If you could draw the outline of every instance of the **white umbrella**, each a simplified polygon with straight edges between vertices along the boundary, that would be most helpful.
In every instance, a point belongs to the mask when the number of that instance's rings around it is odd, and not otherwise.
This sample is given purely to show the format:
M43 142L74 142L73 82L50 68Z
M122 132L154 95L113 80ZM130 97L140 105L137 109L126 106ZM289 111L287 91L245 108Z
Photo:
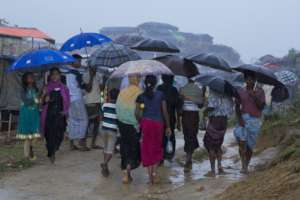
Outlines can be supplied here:
M173 74L169 68L163 64L157 61L151 60L139 60L135 61L129 61L123 64L114 71L110 77L111 78L120 78L126 76L138 76L155 75L159 75L166 74L173 75Z

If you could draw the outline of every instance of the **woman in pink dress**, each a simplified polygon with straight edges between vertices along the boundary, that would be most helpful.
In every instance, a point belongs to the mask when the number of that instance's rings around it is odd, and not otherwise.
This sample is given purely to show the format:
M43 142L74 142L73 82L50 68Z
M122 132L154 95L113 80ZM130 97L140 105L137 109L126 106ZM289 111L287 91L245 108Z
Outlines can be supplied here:
M157 166L163 158L163 140L164 129L166 129L166 134L171 134L171 128L170 130L169 120L166 103L163 93L160 91L155 91L155 87L157 83L157 77L150 75L145 78L145 92L138 96L137 101L136 110L136 116L139 122L142 134L141 147L141 156L142 162L144 167L147 167L150 183L153 184L158 181L156 170Z

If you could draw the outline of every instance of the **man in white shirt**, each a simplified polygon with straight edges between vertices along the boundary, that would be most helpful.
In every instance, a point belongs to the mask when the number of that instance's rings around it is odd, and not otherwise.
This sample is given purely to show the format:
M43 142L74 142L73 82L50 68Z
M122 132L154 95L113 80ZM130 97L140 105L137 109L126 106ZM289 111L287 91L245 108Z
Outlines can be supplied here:
M94 77L94 75L91 76L89 82L87 84L82 81L82 77L79 71L81 65L81 61L82 57L77 54L72 55L77 61L73 63L65 74L66 80L66 84L69 90L70 94L70 106L68 116L68 126L67 128L70 141L70 146L71 150L77 150L88 151L89 149L85 143L85 135L87 130L88 122L88 118L84 100L83 95L83 90L90 91L91 87ZM75 140L79 140L80 149L74 143Z
M92 128L92 139L90 148L95 149L101 149L101 147L97 145L96 144L96 140L99 132L98 130L101 118L101 104L100 106L101 100L101 90L103 86L103 78L101 74L97 72L96 73L96 69L92 68L82 76L84 81L87 85L90 80L91 76L91 74L94 74L94 76L91 89L85 93L85 94L84 98L89 121L88 126L86 133L86 138L87 138L90 128Z

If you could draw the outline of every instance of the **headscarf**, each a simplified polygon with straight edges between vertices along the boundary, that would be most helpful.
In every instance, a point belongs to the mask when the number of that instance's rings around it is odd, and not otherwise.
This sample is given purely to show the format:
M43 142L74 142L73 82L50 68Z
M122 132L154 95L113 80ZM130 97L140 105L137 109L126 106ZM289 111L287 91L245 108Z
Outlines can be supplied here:
M135 116L136 100L138 96L142 93L142 91L139 87L139 77L133 76L134 77L129 77L129 86L122 90L121 91L118 97L116 104L116 108L118 120L126 124L134 125L137 129L138 123Z
M53 81L49 81L45 89L46 89L46 94L48 95L54 90L58 88L59 88L59 90L63 100L63 112L66 116L68 113L70 102L70 97L68 88L62 83L59 81L55 82ZM41 131L44 132L46 117L48 109L48 104L45 104L43 107L41 115L42 120L41 121Z

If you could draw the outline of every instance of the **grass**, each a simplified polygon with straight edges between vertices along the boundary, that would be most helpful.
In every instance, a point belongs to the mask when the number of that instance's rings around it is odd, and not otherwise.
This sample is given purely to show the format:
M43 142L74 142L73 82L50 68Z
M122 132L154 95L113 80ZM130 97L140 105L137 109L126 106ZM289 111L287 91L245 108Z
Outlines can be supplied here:
M0 148L0 179L8 173L13 172L15 172L32 167L35 163L24 158L23 145L23 143L19 141L15 143L10 145L1 145ZM44 148L42 144L42 142L37 142L34 147L35 147L35 152L39 158L39 154L44 154Z
M263 125L262 130L263 133L280 126L300 126L300 92L295 98L295 99L291 108L284 113L277 113L272 115L265 118L264 121Z

